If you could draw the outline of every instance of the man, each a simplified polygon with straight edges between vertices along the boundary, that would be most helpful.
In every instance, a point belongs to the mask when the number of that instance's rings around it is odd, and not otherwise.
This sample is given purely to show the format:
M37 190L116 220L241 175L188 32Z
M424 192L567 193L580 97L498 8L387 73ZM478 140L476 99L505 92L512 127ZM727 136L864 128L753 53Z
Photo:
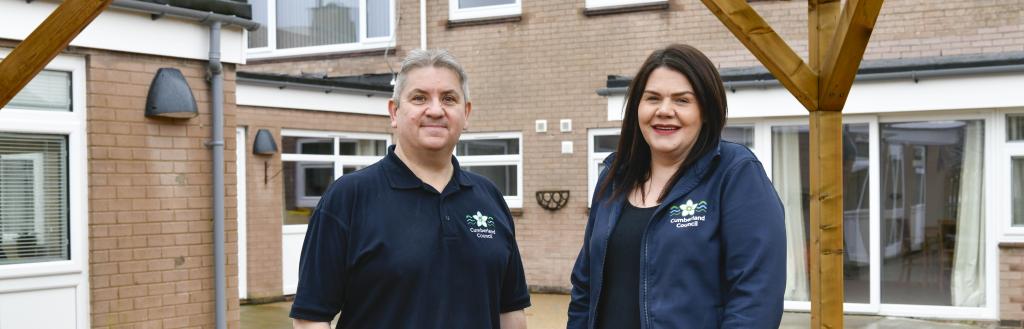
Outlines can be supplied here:
M291 313L295 328L329 328L329 323L340 310L339 328L482 328L521 329L526 327L524 309L530 305L529 297L510 213L498 189L484 177L461 170L452 153L471 112L466 74L453 57L443 50L413 50L407 56L397 77L393 98L389 102L389 113L396 140L383 160L362 170L343 176L329 188L311 217L302 252L298 287Z

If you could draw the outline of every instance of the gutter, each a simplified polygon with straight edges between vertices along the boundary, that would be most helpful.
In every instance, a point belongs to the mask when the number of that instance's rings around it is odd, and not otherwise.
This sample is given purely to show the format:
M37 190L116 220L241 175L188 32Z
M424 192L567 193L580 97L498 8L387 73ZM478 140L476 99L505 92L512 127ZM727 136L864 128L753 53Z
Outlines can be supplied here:
M262 24L251 20L233 16L178 7L165 4L160 4L131 0L114 0L111 7L152 14L154 20L166 15L183 18L196 20L205 24L211 24L214 22L219 22L224 25L235 25L250 31L256 31Z

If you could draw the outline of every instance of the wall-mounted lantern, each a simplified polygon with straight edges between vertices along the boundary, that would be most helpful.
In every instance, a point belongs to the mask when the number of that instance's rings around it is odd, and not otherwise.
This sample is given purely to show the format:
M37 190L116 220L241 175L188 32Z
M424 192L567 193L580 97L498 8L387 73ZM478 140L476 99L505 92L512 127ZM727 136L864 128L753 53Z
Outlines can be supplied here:
M198 115L197 105L191 90L181 72L175 68L160 68L157 72L150 86L147 98L145 112L145 117L158 118L186 119L192 118Z

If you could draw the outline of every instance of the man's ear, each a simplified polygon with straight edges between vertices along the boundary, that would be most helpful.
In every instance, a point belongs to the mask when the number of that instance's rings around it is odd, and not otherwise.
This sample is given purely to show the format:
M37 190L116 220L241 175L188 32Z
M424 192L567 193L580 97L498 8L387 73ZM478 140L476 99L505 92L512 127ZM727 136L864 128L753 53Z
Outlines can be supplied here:
M391 121L390 124L392 128L397 128L397 117L398 105L395 101L394 99L389 99L388 104L388 108L389 116Z
M468 130L469 124L470 115L472 111L472 104L471 102L467 102L465 108L465 120L463 130Z

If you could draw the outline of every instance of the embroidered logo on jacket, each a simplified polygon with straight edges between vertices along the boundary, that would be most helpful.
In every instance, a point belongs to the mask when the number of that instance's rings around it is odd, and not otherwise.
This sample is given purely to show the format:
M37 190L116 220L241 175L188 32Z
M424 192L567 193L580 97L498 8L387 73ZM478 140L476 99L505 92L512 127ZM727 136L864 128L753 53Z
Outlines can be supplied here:
M495 233L494 229L495 225L494 218L483 214L479 210L474 214L465 215L467 225L469 225L470 232L475 233L478 238L492 239Z
M671 206L669 212L670 218L670 222L674 224L678 228L683 228L698 227L700 223L705 220L706 216L704 215L707 211L708 206L706 201L702 200L696 203L694 203L692 199L688 199L686 203ZM698 213L703 215L697 215Z

